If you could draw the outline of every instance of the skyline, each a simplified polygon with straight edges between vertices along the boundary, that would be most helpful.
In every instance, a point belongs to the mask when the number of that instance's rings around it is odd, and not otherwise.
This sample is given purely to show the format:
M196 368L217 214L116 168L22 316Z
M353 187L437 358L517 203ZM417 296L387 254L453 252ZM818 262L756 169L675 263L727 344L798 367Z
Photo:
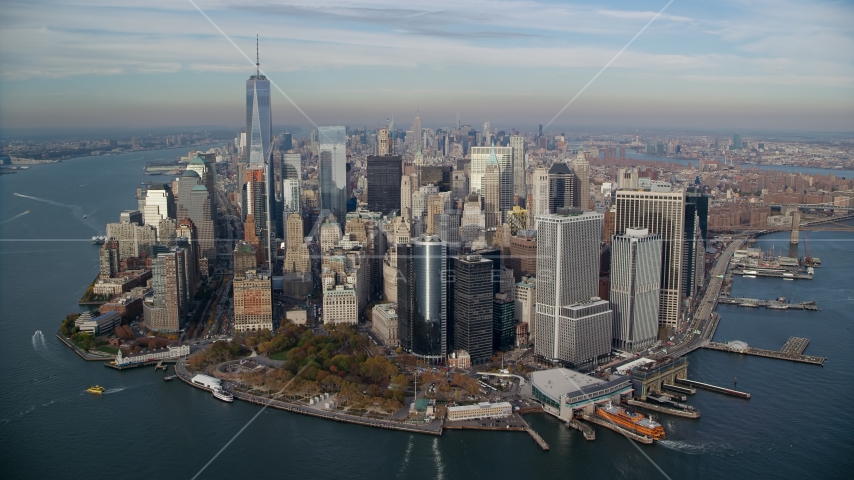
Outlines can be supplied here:
M431 10L401 9L386 1L361 2L326 1L308 6L283 2L253 6L228 1L195 3L247 54L253 53L256 29L261 38L261 67L318 125L343 124L370 127L392 116L405 128L418 109L426 127L451 126L459 110L463 123L477 126L486 121L499 128L529 129L550 120L667 2L610 2L605 6L534 1L473 2L467 1L431 3ZM846 28L854 18L852 6L823 2L804 5L787 2L724 2L713 7L674 1L554 123L550 129L594 126L736 130L854 131L854 35ZM106 0L94 5L80 2L53 5L46 16L44 3L9 2L0 33L0 130L109 127L135 129L208 125L240 127L244 100L240 87L255 69L189 2L154 2L143 8ZM273 124L307 127L309 122L276 90L272 96Z

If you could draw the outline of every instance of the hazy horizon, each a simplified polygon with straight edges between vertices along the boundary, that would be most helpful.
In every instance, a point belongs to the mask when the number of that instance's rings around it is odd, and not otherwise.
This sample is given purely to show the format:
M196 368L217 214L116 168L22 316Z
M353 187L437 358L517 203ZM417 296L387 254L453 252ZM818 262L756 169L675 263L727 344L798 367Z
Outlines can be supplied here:
M303 4L288 1L252 4L230 0L193 0L251 60L246 58L190 3L159 0L131 6L113 0L56 2L6 1L0 37L0 133L19 130L184 128L204 124L235 128L245 120L245 80L254 73L255 33L260 34L260 68L318 125L374 126L393 116L398 127L406 130L418 110L426 127L452 126L459 111L462 123L480 128L485 121L498 128L528 130L549 122L651 19L656 18L547 130L552 131L591 128L687 129L721 131L854 132L854 6L837 2L725 1L712 5L675 1L657 18L667 1L566 3L547 0L480 2L471 0L438 0L427 7L405 6L386 0L365 1L327 0ZM271 107L275 125L310 125L308 120L274 87Z

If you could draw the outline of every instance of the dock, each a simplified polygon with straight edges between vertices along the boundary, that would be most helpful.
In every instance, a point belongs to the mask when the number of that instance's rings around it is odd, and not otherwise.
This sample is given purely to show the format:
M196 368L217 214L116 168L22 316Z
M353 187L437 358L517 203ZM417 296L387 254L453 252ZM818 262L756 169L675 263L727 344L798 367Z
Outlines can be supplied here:
M772 358L816 365L822 366L827 358L802 354L806 348L810 340L806 338L796 337L790 337L784 345L779 351L749 347L745 342L731 342L727 343L713 342L706 343L702 347L707 349Z
M683 394L692 394L690 395L696 394L696 389L690 387L686 387L668 384L662 384L663 389Z
M736 305L741 307L754 308L762 307L775 310L799 310L818 311L820 310L815 303L815 301L808 301L791 304L776 300L768 300L749 298L720 298L717 303L722 304Z
M677 382L720 393L738 397L748 399L751 397L750 393L743 392L730 389L688 379L676 379Z
M574 419L566 422L566 427L571 428L581 431L584 437L588 441L595 441L595 431L588 425L582 422L578 419Z
M550 449L549 445L545 441L540 435L529 426L524 429L540 447L544 451L549 451Z
M633 432L596 415L583 414L581 418L584 420L612 430L616 432L624 435L640 443L647 444L653 444L653 438Z
M665 405L658 405L634 399L628 399L624 401L628 405L662 413L688 418L700 418L700 412L696 410L685 408L687 405L670 402L679 406L678 408L663 406Z
M788 279L793 279L812 280L814 275L801 272L790 272L779 269L762 269L760 268L748 270L738 268L732 270L732 273L736 275L750 275L766 277L772 277Z

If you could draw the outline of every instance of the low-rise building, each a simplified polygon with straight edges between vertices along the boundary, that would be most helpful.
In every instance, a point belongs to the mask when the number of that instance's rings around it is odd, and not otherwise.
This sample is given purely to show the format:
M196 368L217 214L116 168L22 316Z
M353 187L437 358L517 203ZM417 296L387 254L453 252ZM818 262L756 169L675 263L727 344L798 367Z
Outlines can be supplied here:
M176 359L183 356L189 355L190 351L189 345L182 345L170 346L160 349L146 350L139 353L124 355L120 349L115 360L117 365L122 366L137 363L142 363L161 360Z
M95 317L91 313L87 312L80 315L75 321L75 326L79 328L79 331L91 334L95 336L105 335L113 331L115 327L121 323L122 317L120 313L111 311Z
M455 406L447 408L447 417L449 421L469 420L491 418L502 418L512 415L513 409L512 405L508 402L491 403L487 402L482 402L477 404L471 405Z
M594 413L595 405L610 402L619 403L620 396L630 393L632 389L632 383L630 378L625 376L613 375L603 378L595 377L564 368L549 369L531 373L532 397L543 405L545 409L557 415L564 420L570 420L576 411L582 411L586 413Z
M305 325L307 322L307 314L306 310L300 309L295 309L286 312L286 320L296 325Z
M387 303L374 306L372 314L372 330L382 343L390 347L394 347L399 344L398 333L398 326L397 303Z
M467 369L471 367L471 357L469 353L465 350L458 350L451 353L448 358L448 367L451 368Z

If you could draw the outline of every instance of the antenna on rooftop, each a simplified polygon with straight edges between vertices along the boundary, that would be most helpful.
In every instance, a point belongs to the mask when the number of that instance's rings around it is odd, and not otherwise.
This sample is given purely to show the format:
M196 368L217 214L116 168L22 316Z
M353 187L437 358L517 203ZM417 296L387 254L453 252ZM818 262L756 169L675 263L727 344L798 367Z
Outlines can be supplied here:
M258 32L256 32L256 76L260 76L260 71L259 52L259 39Z

